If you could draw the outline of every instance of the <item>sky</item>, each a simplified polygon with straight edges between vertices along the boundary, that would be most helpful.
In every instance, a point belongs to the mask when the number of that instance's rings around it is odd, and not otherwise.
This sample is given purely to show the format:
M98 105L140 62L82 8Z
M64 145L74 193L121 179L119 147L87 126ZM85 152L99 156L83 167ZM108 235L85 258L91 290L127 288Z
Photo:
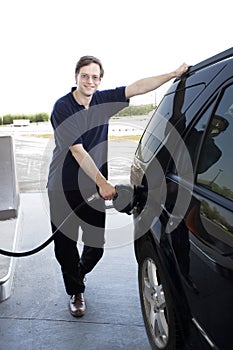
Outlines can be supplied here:
M227 0L215 2L209 0L183 1L146 0L142 1L132 0L119 0L115 2L108 0L19 0L7 0L0 3L0 31L1 35L0 76L0 115L11 114L50 113L56 100L70 91L71 87L75 85L74 72L76 63L81 56L88 54L94 55L101 59L104 67L105 73L100 89L112 88L129 84L141 78L166 73L175 69L184 62L193 65L207 58L233 46L231 1ZM133 98L130 104L138 104L159 102L171 83L171 81L151 93Z

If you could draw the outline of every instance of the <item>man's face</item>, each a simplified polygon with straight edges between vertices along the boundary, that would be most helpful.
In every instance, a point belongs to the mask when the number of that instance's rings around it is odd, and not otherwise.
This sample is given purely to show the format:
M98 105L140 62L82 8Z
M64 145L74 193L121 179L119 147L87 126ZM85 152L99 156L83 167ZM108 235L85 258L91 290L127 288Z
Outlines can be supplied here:
M76 75L77 89L80 93L88 97L92 96L93 94L98 88L101 81L100 74L100 69L99 65L95 63L92 63L89 65L81 67L79 73Z

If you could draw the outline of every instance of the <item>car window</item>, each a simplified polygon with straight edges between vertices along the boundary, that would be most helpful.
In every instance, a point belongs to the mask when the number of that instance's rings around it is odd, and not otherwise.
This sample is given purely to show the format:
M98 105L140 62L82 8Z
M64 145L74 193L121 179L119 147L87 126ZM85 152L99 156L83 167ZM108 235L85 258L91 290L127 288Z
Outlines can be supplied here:
M233 201L233 183L232 179L233 169L233 97L233 87L231 84L225 91L218 106L210 120L201 151L201 155L198 163L197 172L197 184L206 188L232 201Z
M176 168L173 169L173 172L179 176L186 175L191 171L193 172L189 165L191 160L193 168L195 168L196 161L199 155L200 146L204 137L210 116L213 109L213 102L206 110L202 115L198 122L192 126L187 134L184 139L184 144L181 141L177 149L175 158L176 160L176 164L178 165L178 169ZM184 146L187 147L188 153L183 148ZM188 156L191 159L187 159Z
M172 125L176 125L180 120L185 111L195 98L196 98L203 88L202 84L189 87L185 88L185 82L187 81L183 80L178 83L176 93L169 93L165 95L158 108L153 115L139 143L136 153L136 157L137 157L144 162L148 162L161 144L165 140L170 130L168 120ZM182 125L181 130L185 129Z
M152 117L139 143L138 148L136 152L136 156L144 162L148 162L151 158L163 140L166 127L166 121L171 117L172 111L173 99L173 95L169 95L164 98L159 107L155 112Z

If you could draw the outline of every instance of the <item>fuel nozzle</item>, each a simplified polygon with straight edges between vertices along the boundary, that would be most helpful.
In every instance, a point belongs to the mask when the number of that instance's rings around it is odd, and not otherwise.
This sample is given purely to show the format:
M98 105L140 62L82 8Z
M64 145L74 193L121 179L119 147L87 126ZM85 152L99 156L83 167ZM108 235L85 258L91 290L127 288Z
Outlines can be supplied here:
M114 186L116 187L116 194L113 199L113 205L116 210L122 213L127 213L128 215L133 214L137 204L140 200L139 196L142 191L145 191L143 186L133 186L129 184L122 184Z

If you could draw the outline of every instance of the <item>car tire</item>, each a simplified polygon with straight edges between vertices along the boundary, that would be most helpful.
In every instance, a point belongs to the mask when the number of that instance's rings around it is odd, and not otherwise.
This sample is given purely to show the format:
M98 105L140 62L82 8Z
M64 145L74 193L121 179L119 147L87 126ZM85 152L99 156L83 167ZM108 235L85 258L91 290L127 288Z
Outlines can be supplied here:
M169 291L167 279L162 266L155 252L154 248L149 240L145 239L143 242L143 246L141 250L141 255L138 261L138 276L140 299L142 314L148 338L151 346L153 350L170 350L181 349L181 340L173 306L173 300L170 292Z

